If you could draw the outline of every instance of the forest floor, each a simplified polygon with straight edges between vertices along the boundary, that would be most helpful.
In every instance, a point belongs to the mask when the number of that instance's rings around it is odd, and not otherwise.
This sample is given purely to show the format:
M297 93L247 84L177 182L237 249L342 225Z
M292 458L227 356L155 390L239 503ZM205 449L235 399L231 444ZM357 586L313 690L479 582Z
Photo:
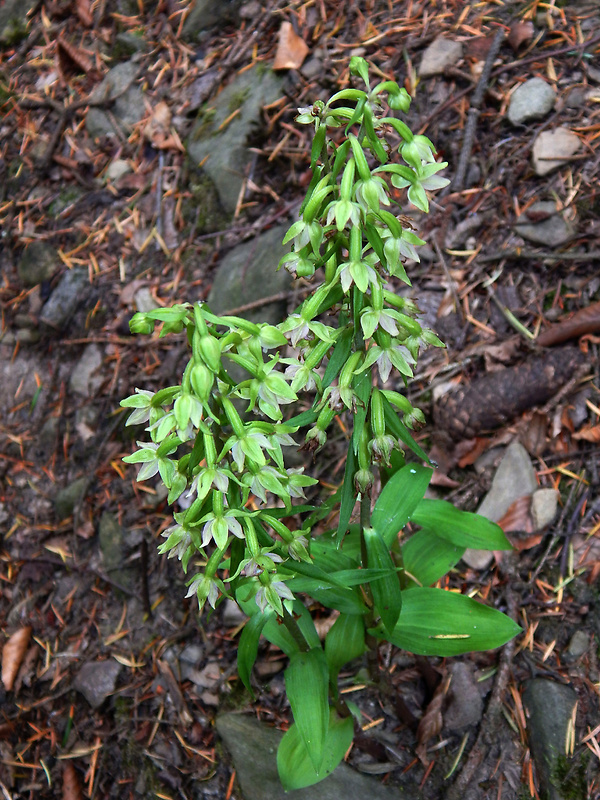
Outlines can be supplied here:
M563 797L600 797L599 764L600 516L598 460L600 436L600 151L600 8L597 2L366 0L223 3L204 33L189 33L185 1L41 0L10 36L0 24L0 307L3 313L0 334L0 622L4 639L0 701L0 791L5 798L242 798L234 769L214 730L215 714L225 708L245 711L285 731L291 717L283 695L284 656L265 644L257 664L257 702L253 705L236 676L236 644L242 622L227 605L200 619L194 600L186 600L181 564L157 556L156 546L171 517L163 495L121 462L134 446L118 403L134 390L172 382L185 349L181 340L130 336L127 321L144 302L160 306L208 296L219 261L238 244L290 218L306 187L310 161L309 134L293 122L298 109L349 84L349 56L359 53L415 96L407 122L434 141L453 183L433 200L430 216L416 220L425 245L421 262L409 265L413 296L448 348L425 353L410 395L428 417L418 440L439 462L434 491L473 511L489 489L506 444L518 439L528 452L540 487L556 490L559 508L553 520L537 532L528 502L512 504L501 523L518 548L510 566L495 561L480 570L461 563L451 582L512 613L525 631L509 649L461 659L479 680L483 705L462 727L438 728L417 757L418 733L367 685L354 693L366 719L348 761L377 780L427 799L540 797L522 694L527 680L539 676L576 692L571 761L563 768ZM283 21L309 45L303 65L286 72L280 99L268 106L251 142L253 155L234 214L197 214L186 140L203 103L250 65L273 66ZM380 664L417 719L425 713L451 663L385 650ZM93 92L110 67L133 63L142 102L124 111ZM513 92L536 77L555 93L546 109L514 119ZM95 111L138 114L117 136L91 135L87 116ZM422 57L441 36L459 46L445 64L426 70ZM344 432L336 433L339 456L317 475L333 486L343 475ZM553 139L540 157L540 135L566 129L567 152Z

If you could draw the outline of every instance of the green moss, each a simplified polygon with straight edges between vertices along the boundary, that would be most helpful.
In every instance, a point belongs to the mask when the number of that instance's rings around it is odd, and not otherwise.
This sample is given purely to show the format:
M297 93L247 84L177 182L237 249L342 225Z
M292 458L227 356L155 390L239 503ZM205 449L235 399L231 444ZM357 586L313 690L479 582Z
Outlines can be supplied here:
M205 106L198 113L197 120L191 134L191 138L196 141L212 133L212 124L217 108Z
M212 181L200 169L190 175L188 186L191 196L185 199L182 206L183 217L188 225L195 226L195 233L200 234L212 232L226 228L230 220L223 210L219 200L217 191Z
M233 94L229 100L228 107L229 113L232 113L243 105L248 96L250 92L250 88L246 88L238 91Z
M588 797L587 790L586 773L587 753L582 753L580 757L568 758L564 755L559 756L552 772L552 781L556 786L564 800L584 800Z

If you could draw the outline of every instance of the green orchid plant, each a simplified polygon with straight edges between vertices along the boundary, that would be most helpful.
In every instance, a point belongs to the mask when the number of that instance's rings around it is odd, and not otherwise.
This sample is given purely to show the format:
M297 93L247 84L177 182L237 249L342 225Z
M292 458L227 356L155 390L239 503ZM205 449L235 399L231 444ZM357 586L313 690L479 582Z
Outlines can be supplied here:
M466 548L499 550L511 548L499 526L441 500L423 498L433 472L428 457L410 433L425 420L402 392L388 386L392 376L400 386L410 382L422 346L444 346L433 332L421 326L417 305L394 290L392 283L411 285L402 260L418 260L417 247L422 244L407 218L394 212L392 189L406 189L409 202L423 212L429 211L427 192L447 185L430 139L413 133L395 113L408 111L410 96L389 79L372 87L366 60L352 57L349 72L363 80L365 89L347 88L299 112L298 123L312 126L311 181L299 215L283 240L292 247L280 264L295 276L315 283L309 297L280 325L256 324L239 317L214 315L205 303L185 304L134 315L131 332L150 334L158 322L161 336L186 330L191 356L179 384L152 392L139 389L120 404L133 411L126 424L146 424L149 440L124 461L140 465L138 481L160 476L177 511L158 551L179 559L189 576L188 595L215 608L224 596L235 600L248 617L238 644L238 676L252 694L251 674L262 635L290 658L284 679L294 721L282 739L276 760L285 789L306 787L325 778L343 758L352 741L358 709L339 694L339 669L386 641L415 654L449 656L501 646L520 630L512 620L481 601L433 586L460 560ZM350 420L344 478L336 493L308 502L304 492L318 483L300 468L286 466L285 448L301 446L315 456L327 445L329 428L340 414ZM308 608L307 598L338 614L322 645ZM293 416L290 412L303 394L311 407ZM331 531L325 521L334 518L337 524Z

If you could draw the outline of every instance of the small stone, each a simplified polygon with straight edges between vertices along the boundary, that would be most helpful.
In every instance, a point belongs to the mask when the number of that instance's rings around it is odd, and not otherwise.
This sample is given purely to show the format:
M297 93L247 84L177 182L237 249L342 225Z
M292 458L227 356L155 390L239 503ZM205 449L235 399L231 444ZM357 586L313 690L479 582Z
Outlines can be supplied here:
M558 491L551 488L544 488L536 490L533 494L530 511L534 522L534 526L536 531L543 529L553 521L556 515L558 507Z
M79 672L74 682L74 688L82 694L93 708L98 708L110 694L115 691L117 680L122 667L115 659L85 664Z
M179 656L179 660L182 662L196 666L202 659L204 654L204 648L200 645L194 644L186 645Z
M43 307L40 317L40 321L52 328L59 330L64 329L82 303L89 290L89 281L87 271L80 268L73 268L64 273L56 287Z
M158 304L152 295L150 288L145 286L137 290L134 296L134 301L138 312L149 312L158 308Z
M114 159L108 167L105 174L107 179L114 182L132 171L132 169L128 161L124 159Z
M55 510L59 520L64 520L72 514L75 507L83 498L88 482L87 478L83 477L74 481L66 487L60 490L56 495L54 499Z
M522 497L531 494L538 488L535 472L529 456L525 448L516 440L507 449L493 479L491 488L478 509L478 513L495 523L502 518L513 502ZM473 568L479 570L487 568L494 558L492 551L467 549L463 556L463 561Z
M104 79L92 92L90 99L97 102L104 100L110 104L110 113L99 107L91 107L86 114L86 127L89 134L93 139L103 136L114 136L119 133L128 132L142 119L145 113L144 94L139 86L134 84L139 72L139 67L131 61L118 64L109 71Z
M84 397L93 397L100 386L103 380L100 370L103 358L101 349L96 343L90 343L85 348L80 358L74 367L70 378L69 385L72 391L77 394Z
M25 250L22 255L17 268L18 275L23 284L27 287L35 286L45 281L50 280L56 271L60 262L54 248L42 242L34 241Z
M223 624L227 627L236 627L244 622L247 618L247 616L233 600L227 599L223 605Z
M483 702L477 682L469 665L464 662L455 662L450 665L451 680L448 695L448 705L443 715L444 723L444 729L450 731L459 730L468 726L475 725L480 721L483 709Z
M582 148L582 144L578 136L567 128L560 127L552 131L543 131L535 138L532 155L534 170L538 176L543 176L563 166Z
M511 94L507 115L511 123L516 126L532 120L540 119L550 112L554 106L557 95L551 85L541 78L535 77L523 83Z
M420 78L425 78L434 76L443 73L444 69L454 65L462 58L463 48L461 43L439 36L429 46L423 54L420 66L418 72Z
M562 214L557 213L555 204L551 201L542 201L533 204L526 213L520 215L515 225L515 231L526 240L552 248L557 247L569 240L574 235L573 227L563 218ZM534 221L536 213L543 217L540 221Z
M99 528L99 544L100 550L106 571L110 572L120 568L122 564L124 553L124 532L115 515L105 510L100 519Z
M35 328L22 328L16 332L16 340L22 344L35 344L40 341L41 335L39 329Z
M323 65L321 59L314 57L312 57L304 63L300 69L300 73L308 80L313 80L323 72Z
M580 658L588 651L590 642L589 634L582 630L577 630L573 635L570 641L565 655L569 661L574 661Z

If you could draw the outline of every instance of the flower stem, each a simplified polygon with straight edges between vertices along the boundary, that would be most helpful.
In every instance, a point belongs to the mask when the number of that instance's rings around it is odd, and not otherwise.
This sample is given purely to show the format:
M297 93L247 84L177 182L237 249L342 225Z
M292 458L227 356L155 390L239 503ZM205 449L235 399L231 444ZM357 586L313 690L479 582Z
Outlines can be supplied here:
M310 647L303 634L294 616L289 613L284 604L283 609L283 614L282 621L288 631L298 646L301 652L309 652Z

